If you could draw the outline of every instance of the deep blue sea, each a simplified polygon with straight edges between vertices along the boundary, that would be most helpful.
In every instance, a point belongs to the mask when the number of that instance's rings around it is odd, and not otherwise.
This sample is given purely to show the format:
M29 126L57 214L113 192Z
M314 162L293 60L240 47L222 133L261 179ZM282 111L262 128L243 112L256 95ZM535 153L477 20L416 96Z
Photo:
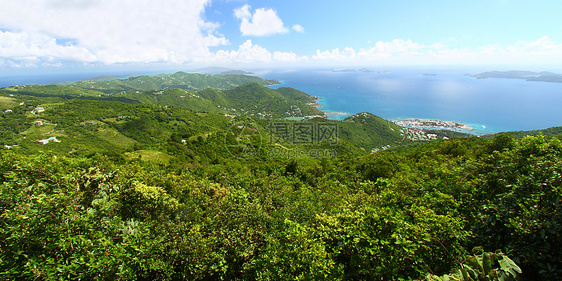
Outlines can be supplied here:
M542 129L555 126L562 126L562 83L532 82L515 79L477 79L465 76L495 69L488 69L475 71L444 69L432 70L417 68L376 69L369 68L374 72L312 69L254 71L255 75L265 78L280 80L284 84L271 87L292 87L321 98L320 103L324 105L321 110L326 111L331 119L341 120L348 116L361 112L369 112L387 119L417 118L436 119L464 123L475 127L473 133L482 134L509 131ZM0 77L0 87L30 83L45 83L67 81L76 81L102 75L121 75L130 73L116 71L111 73L77 73L65 74L55 73L47 75Z
M320 103L325 106L319 109L328 112L330 118L340 120L352 114L363 112L369 112L387 119L417 118L436 119L464 123L474 127L473 133L481 134L511 131L541 129L556 126L562 126L562 83L533 82L516 79L476 79L465 75L480 73L454 70L392 69L387 72L383 69L371 69L379 72L347 71L312 69L275 71L256 73L261 77L280 80L284 84L273 87L292 87L321 98Z

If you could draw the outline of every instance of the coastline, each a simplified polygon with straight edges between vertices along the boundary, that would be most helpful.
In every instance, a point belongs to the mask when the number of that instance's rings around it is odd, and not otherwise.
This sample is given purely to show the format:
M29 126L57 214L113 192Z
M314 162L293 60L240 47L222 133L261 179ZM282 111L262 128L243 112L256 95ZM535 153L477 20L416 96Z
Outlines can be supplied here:
M310 103L307 104L314 107L315 107L319 110L321 110L320 108L325 106L319 102L321 99L321 97L317 96L312 96L312 97L314 101Z
M322 97L318 96L313 96L315 100L315 102L314 103L310 103L310 105L315 106L318 110L322 111L327 119L332 120L342 120L354 114L347 112L343 112L328 110L326 105L321 102L325 101Z

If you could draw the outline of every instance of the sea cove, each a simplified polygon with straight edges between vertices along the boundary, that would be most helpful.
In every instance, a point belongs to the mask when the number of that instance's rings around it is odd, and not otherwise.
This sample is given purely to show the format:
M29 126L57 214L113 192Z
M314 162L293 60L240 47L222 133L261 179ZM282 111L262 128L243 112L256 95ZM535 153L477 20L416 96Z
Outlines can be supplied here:
M562 83L555 83L496 78L478 79L466 75L482 72L478 70L424 69L413 69L373 68L365 69L310 69L282 70L256 72L256 75L269 79L276 79L282 81L283 85L277 85L272 88L293 87L314 96L320 97L319 103L323 105L320 109L326 112L331 119L341 120L351 115L361 112L369 112L387 119L397 119L416 118L442 120L466 124L475 129L469 132L477 134L495 133L505 131L533 130L562 125Z

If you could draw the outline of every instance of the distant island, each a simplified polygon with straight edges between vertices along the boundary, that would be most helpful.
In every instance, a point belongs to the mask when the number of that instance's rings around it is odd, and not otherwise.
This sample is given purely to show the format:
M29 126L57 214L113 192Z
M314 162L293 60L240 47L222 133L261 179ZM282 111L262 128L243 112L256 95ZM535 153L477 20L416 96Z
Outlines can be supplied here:
M341 72L359 72L372 73L376 73L380 74L383 73L388 73L391 71L385 70L381 71L371 70L366 68L362 68L360 69L319 69L322 71Z
M240 70L231 70L229 71L221 72L220 75L250 75L254 74L253 72L249 72Z
M485 72L473 75L467 75L471 77L478 79L496 78L515 79L522 79L528 81L553 82L558 83L562 83L562 75L556 73L544 71L543 72L521 71L511 70L513 71L493 71Z

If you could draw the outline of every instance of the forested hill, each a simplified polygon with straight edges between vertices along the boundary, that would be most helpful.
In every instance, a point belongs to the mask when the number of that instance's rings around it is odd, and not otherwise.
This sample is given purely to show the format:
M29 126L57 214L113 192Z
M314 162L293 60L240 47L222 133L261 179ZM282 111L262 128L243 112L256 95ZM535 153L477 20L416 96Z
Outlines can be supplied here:
M321 118L299 121L287 121L282 118L264 118L262 112L276 111L283 117L288 109L295 114L304 114L306 107L299 108L286 102L285 95L295 99L311 98L300 91L285 89L278 92L256 84L248 84L232 90L220 91L208 89L197 93L198 97L191 97L192 101L207 102L209 109L226 110L226 106L216 108L215 104L225 104L232 107L243 108L248 100L257 101L246 111L238 110L242 115L237 116L229 114L195 111L182 108L184 98L178 95L186 95L185 90L177 89L169 89L160 94L149 93L135 94L137 98L143 96L148 99L136 104L113 101L96 100L91 97L75 98L45 95L42 87L60 90L61 86L36 86L43 94L31 95L10 91L1 99L0 108L4 112L0 119L0 144L16 149L23 153L28 154L47 150L60 155L70 154L83 156L98 153L110 154L121 158L151 152L155 160L185 159L189 157L193 161L208 161L217 156L226 157L228 153L224 146L224 136L234 124L241 122L256 123L261 134L260 142L264 143L264 148L276 145L268 142L272 133L271 124L276 123L292 128L302 126L314 126L318 123L328 123L336 127L333 135L336 139L336 146L324 146L323 148L332 149L341 155L350 153L354 155L365 154L383 146L396 147L413 143L401 135L399 126L371 114L363 114L355 119L344 121L332 121ZM214 156L200 155L195 150L211 152ZM283 152L292 149L292 142L284 145ZM179 106L167 106L159 103L175 103ZM40 142L50 138L57 140L44 143Z
M52 85L42 85L11 87L2 90L6 93L14 95L41 97L56 97L66 99L81 99L115 101L136 104L155 104L179 107L191 110L236 115L251 115L280 118L285 117L301 117L324 114L315 107L316 98L297 90L289 88L280 88L276 90L271 89L253 82L226 90L221 90L209 88L199 91L194 91L176 88L144 91L126 91L115 93L104 93L97 90L85 89L74 86Z
M106 93L116 93L124 91L141 91L156 90L172 88L177 88L196 91L208 88L221 89L229 89L252 82L267 86L270 85L279 84L280 82L276 80L267 80L255 76L241 75L216 75L193 73L178 72L171 74L148 75L131 77L123 79L111 79L107 77L100 79L79 81L69 85L98 91Z
M403 131L403 128L389 121L370 113L362 112L364 113L358 113L343 120L340 125L341 137L346 139L357 146L366 149L376 149L388 146L389 148L403 145L410 142L405 135Z

